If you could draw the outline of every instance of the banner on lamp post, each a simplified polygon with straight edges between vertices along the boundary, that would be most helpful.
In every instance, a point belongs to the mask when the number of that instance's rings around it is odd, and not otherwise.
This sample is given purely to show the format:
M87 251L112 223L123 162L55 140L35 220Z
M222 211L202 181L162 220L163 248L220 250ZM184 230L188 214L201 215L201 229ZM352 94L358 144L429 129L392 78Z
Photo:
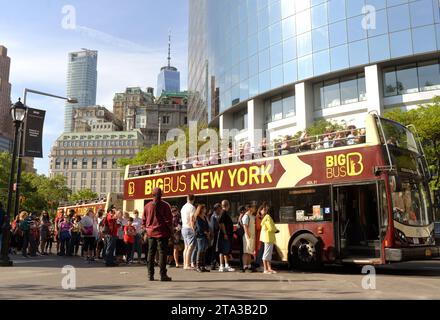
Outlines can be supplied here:
M43 150L42 145L43 131L45 112L47 111L30 108L28 108L25 123L24 140L23 157L43 158Z

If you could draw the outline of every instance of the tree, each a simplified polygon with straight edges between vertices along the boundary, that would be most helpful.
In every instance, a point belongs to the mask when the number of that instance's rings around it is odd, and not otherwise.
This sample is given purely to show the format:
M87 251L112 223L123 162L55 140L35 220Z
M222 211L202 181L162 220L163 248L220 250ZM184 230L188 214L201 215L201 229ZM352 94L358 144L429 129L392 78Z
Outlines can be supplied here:
M431 190L438 194L440 187L440 97L434 97L431 103L419 106L418 108L407 111L403 111L399 108L392 110L389 112L385 113L385 117L392 119L405 125L413 124L415 126L425 152L430 171L433 173L433 177L430 183Z
M98 196L97 194L90 189L82 189L73 194L69 197L69 201L74 202L82 201L87 200L92 200L97 198Z
M168 148L176 142L174 141L166 141L160 145L154 145L148 148L142 149L135 157L131 158L123 158L118 160L117 163L119 167L124 167L128 165L136 165L153 164L158 162L166 158ZM188 126L179 128L184 132L186 141L186 154L189 155L189 150L190 130ZM207 123L202 123L197 125L197 135L201 130L208 129ZM205 141L201 141L197 140L197 151L200 147L207 142ZM209 128L210 129L217 131L215 128Z

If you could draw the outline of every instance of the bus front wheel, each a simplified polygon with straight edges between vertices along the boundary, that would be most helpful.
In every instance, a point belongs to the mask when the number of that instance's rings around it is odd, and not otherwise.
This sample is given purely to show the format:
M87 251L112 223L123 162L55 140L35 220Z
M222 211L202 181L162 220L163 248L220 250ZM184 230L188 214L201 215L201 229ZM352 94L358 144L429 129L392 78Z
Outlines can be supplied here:
M289 255L289 263L290 269L313 269L318 268L321 264L321 260L322 248L320 241L316 237L311 234L306 233L298 236L293 240L290 246Z

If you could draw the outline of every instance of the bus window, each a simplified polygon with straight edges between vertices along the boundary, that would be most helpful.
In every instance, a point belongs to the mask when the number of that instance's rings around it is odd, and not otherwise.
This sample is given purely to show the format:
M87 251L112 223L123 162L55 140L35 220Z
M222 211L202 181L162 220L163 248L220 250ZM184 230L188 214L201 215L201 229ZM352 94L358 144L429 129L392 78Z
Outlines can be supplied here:
M281 223L307 222L314 221L332 221L330 186L324 186L322 187L314 187L299 189L282 190L280 193L280 201L279 214Z

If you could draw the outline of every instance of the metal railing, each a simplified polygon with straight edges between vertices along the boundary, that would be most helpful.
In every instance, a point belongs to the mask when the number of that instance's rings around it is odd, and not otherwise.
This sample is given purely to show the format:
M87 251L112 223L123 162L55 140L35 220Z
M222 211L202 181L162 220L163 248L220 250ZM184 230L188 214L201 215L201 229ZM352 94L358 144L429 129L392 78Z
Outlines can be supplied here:
M194 168L204 167L227 163L234 163L244 161L266 158L275 156L279 156L316 150L322 150L365 143L365 139L366 135L365 128L358 128L326 133L321 135L310 136L306 135L295 139L284 139L270 143L265 143L264 139L257 148L251 148L249 142L235 149L230 147L227 151L211 153L210 155L200 155L184 158L186 159L173 159L169 161L160 161L156 163L134 166L130 166L128 176L133 177L183 170Z

